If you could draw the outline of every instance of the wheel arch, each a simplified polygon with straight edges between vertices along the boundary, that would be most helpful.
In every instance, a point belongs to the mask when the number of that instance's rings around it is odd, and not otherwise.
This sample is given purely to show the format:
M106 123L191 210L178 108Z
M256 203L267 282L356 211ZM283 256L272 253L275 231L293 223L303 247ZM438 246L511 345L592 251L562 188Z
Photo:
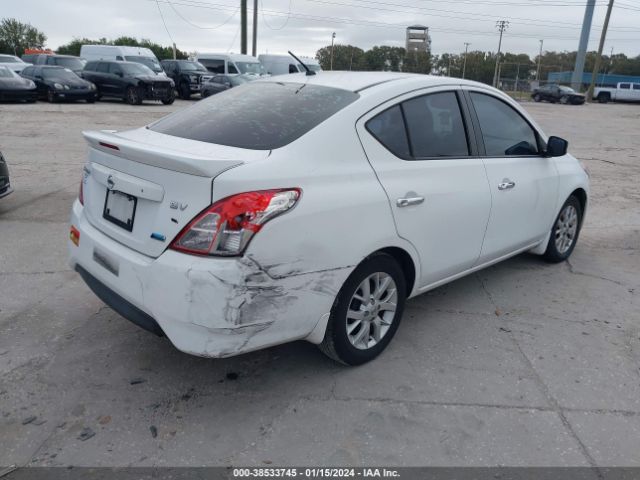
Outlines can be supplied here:
M588 199L586 191L582 188L578 186L567 198L574 196L579 200L581 208L581 225L585 216L587 204L587 199Z
M401 268L405 277L407 297L410 297L415 287L416 275L417 269L414 260L408 252L404 249L399 247L394 246L392 247L388 247L382 248L372 253L372 255L376 253L383 253L389 255L397 261Z

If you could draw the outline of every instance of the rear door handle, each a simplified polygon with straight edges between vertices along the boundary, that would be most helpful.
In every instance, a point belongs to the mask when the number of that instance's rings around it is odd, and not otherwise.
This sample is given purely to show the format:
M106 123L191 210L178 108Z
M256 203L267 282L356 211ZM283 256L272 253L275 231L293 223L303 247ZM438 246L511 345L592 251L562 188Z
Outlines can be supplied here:
M511 189L515 187L515 182L509 180L509 179L505 179L500 183L498 185L498 189L500 190L504 190Z
M425 198L419 196L417 197L401 198L397 198L396 205L400 208L413 205L418 205L424 202Z

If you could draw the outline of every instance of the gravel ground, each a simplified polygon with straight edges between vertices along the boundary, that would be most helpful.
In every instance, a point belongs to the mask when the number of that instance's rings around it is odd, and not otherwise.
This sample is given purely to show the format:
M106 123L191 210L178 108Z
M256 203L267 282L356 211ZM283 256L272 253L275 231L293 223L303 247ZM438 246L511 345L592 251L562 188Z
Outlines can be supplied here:
M592 195L585 226L570 263L548 265L527 253L409 301L403 323L390 347L378 360L358 368L342 368L323 356L314 345L299 342L225 360L209 360L181 354L168 341L142 331L103 305L67 266L66 244L70 206L77 193L86 148L79 132L86 129L120 129L143 125L189 103L177 100L173 106L151 105L132 107L121 103L0 105L0 149L9 161L15 192L0 203L0 465L164 466L195 465L449 465L640 466L640 142L640 105L577 105L525 104L547 133L567 137L572 153L586 162L592 174Z

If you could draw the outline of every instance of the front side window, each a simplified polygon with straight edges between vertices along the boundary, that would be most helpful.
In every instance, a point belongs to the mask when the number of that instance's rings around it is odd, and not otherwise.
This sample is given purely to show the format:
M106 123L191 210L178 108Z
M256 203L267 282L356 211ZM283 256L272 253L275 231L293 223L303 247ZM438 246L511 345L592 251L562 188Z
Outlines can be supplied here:
M96 70L101 73L108 73L109 71L109 64L107 63L99 63Z
M452 92L442 92L422 96L403 102L402 107L404 111L411 150L413 158L438 157L463 157L469 155L469 151L466 133L462 116L456 94Z
M236 88L229 89L191 107L176 112L149 126L150 130L169 135L205 142L242 148L261 150L267 150L279 148L292 142L359 98L357 93L341 89L309 84L277 82L251 82Z
M23 76L33 76L34 68L35 67L28 67L24 69L23 70L21 73Z
M489 95L471 92L471 97L478 119L485 148L486 155L491 157L512 156L521 156L538 155L537 137L535 132L525 119L510 106L498 99Z
M228 72L226 73L233 74L237 74L239 73L237 68L236 67L232 62L228 62Z
M410 152L408 140L402 113L400 105L396 105L379 114L366 123L367 130L384 146L392 153L401 158L406 158L410 157Z

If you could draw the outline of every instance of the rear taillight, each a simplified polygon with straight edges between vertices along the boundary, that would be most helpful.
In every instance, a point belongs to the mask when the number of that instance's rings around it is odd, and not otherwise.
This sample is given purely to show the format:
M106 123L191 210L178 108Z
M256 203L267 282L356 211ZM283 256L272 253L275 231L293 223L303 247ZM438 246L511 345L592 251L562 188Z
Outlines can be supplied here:
M301 193L299 189L280 189L249 192L234 195L218 201L201 213L184 228L171 244L172 249L194 254L228 256L241 255L251 239L262 227L268 221L292 208L298 200Z

